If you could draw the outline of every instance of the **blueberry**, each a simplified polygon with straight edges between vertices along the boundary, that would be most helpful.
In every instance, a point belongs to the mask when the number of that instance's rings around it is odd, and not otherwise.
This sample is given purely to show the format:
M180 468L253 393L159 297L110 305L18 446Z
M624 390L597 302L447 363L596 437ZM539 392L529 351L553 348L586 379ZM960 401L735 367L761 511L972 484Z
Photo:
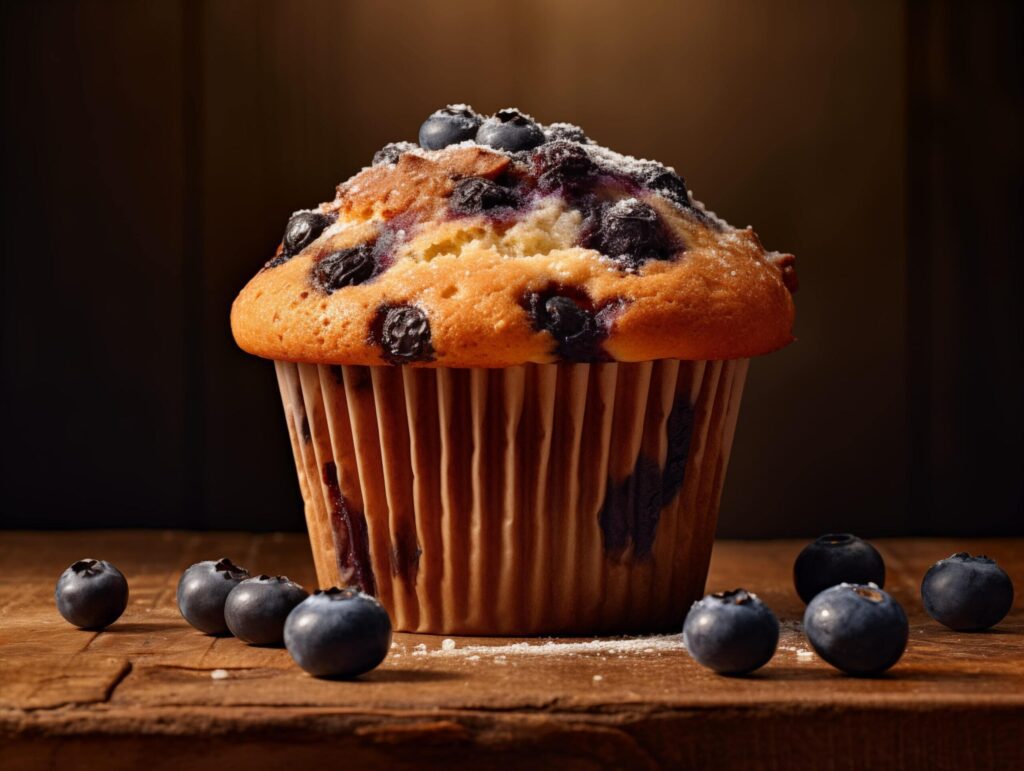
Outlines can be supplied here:
M607 358L600 345L607 334L607 322L604 314L591 309L589 302L582 296L578 300L561 293L565 289L554 289L548 291L528 294L524 304L536 330L549 332L556 341L556 352L561 359L572 361L600 361Z
M670 258L677 249L664 227L656 211L650 206L636 199L629 198L598 208L596 228L584 239L584 247L595 249L614 260L628 270L635 270L649 260L665 260Z
M244 642L259 645L280 645L283 641L284 624L292 609L309 596L303 587L284 576L271 577L266 575L245 579L231 590L225 602L224 615L227 627L232 634Z
M288 221L283 239L282 247L279 255L267 263L267 267L274 267L287 261L300 252L307 246L319 237L323 232L333 221L333 217L314 211L305 211L294 214Z
M414 306L385 306L379 312L375 326L379 328L379 332L373 335L382 347L386 359L391 362L397 364L432 360L434 352L431 341L431 331L429 321L423 310Z
M231 591L245 579L250 577L248 571L235 565L226 557L216 561L205 561L192 565L182 575L177 586L177 603L182 616L196 629L210 635L222 634L228 631L224 612L226 599Z
M291 256L300 252L322 234L326 227L331 224L331 218L321 213L313 211L299 212L291 217L287 225L283 241L285 253Z
M544 133L537 123L517 110L509 108L501 110L481 124L476 134L476 142L501 150L516 152L532 149L545 141Z
M577 143L561 140L557 140L540 146L533 154L533 165L538 178L538 185L542 191L547 192L565 186L578 186L592 176L596 170L596 166L585 149Z
M933 619L952 629L959 631L975 631L987 629L1000 622L1009 612L1013 604L1014 592L1011 578L991 559L984 556L972 556L964 551L937 562L925 574L921 588L924 608Z
M907 644L909 629L907 617L899 603L888 594L873 584L866 585L843 583L825 590L814 597L806 608L803 621L805 632L812 646L821 658L838 669L852 675L876 675L892 667L901 657Z
M127 605L129 591L126 579L118 569L107 561L91 559L82 559L74 563L62 573L56 584L55 597L57 608L65 620L78 627L88 629L101 629L111 624L121 616Z
M757 596L742 589L711 594L694 604L687 615L683 629L684 644L692 657L700 664L722 674L737 675L749 673L765 665L773 656L779 640L779 623L773 612Z
M690 206L691 202L685 182L675 171L657 163L651 163L644 166L636 181L648 189L659 193L680 205Z
M367 243L329 253L316 262L312 270L312 280L315 286L328 294L345 287L363 283L373 276L377 268L374 253L374 244Z
M372 166L385 165L393 165L397 163L402 154L413 149L417 146L410 142L394 142L386 145L374 154L372 161Z
M519 202L518 198L514 191L485 178L477 177L471 177L459 181L454 187L450 200L450 208L454 213L464 215L471 215L503 208L512 208L518 206Z
M470 108L464 105L450 105L431 114L421 126L419 132L419 142L422 147L429 150L437 150L475 137L483 119Z
M829 533L821 536L806 546L799 554L794 564L793 572L795 588L801 599L807 603L823 590L841 583L862 584L872 583L884 588L885 566L882 557L872 545L854 535L846 533Z
M585 144L590 143L590 139L586 135L580 127L569 123L554 123L547 126L543 129L545 137L548 142L563 140Z
M302 669L317 677L353 677L371 670L380 664L387 654L391 643L392 629L388 614L376 599L355 589L332 588L325 591L318 591L295 607L288 617L284 629L284 642L291 656Z

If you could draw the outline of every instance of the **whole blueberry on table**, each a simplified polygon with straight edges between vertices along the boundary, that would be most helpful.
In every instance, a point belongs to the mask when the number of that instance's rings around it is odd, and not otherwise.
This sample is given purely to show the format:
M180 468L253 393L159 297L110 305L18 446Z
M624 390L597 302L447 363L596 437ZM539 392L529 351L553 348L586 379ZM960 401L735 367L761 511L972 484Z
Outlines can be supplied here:
M829 533L821 536L806 546L799 554L794 564L793 574L796 591L804 602L808 603L821 591L841 583L862 584L873 583L883 588L885 579L885 566L882 557L872 545L854 535L847 533Z
M984 556L972 556L964 551L937 562L925 574L921 588L922 599L926 611L935 620L952 629L959 631L976 631L990 628L1004 619L1013 605L1014 593L1011 578L991 559Z
M284 576L261 576L245 579L231 590L225 602L224 615L228 629L234 636L247 643L259 645L279 645L283 643L284 624L291 610L309 596L303 587Z
M318 591L298 605L287 618L284 631L284 642L292 657L301 668L316 677L353 677L371 670L380 664L387 654L391 643L392 629L389 615L376 599L355 589L332 588L325 591Z
M543 131L539 125L530 118L514 108L508 108L499 111L481 124L476 134L476 142L501 150L516 152L534 148L546 141Z
M92 559L82 559L69 566L61 575L56 583L55 596L57 608L64 619L76 626L87 629L100 629L109 625L118 619L126 608L129 594L128 584L123 574L114 566L107 561Z
M216 561L209 560L192 565L182 575L177 586L177 603L182 616L196 629L210 635L222 634L228 631L224 610L226 600L230 592L245 579L250 578L247 569L234 565L227 557Z
M419 144L425 149L436 150L474 138L483 118L466 105L450 105L431 114L421 126L419 132Z
M803 622L805 632L813 648L826 662L848 674L866 676L879 674L893 666L901 658L907 643L909 630L908 619L901 605L888 594L873 584L863 585L843 583L825 590L814 597L806 608Z
M767 663L775 653L779 638L779 623L773 612L755 595L741 588L732 591L710 594L692 605L684 624L683 633L684 644L691 656L699 663L721 674L736 675L752 672Z

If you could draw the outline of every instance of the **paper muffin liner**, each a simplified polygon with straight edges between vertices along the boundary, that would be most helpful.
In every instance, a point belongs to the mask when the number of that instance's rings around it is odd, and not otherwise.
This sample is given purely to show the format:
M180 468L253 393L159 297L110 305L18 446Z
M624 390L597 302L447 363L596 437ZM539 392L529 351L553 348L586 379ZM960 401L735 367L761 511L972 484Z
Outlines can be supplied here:
M748 361L661 362L527 365L502 369L433 369L276 363L319 583L324 586L355 584L378 597L388 610L396 630L425 633L500 635L620 633L678 630L691 603L703 594L721 493Z

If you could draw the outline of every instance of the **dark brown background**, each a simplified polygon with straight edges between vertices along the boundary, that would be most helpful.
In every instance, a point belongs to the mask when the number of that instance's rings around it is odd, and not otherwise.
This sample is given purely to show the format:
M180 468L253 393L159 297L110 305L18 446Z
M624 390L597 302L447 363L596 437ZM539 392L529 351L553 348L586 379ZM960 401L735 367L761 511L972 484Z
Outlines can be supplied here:
M1024 533L1021 307L1024 203L1022 18L1019 4L864 2L666 2L571 0L423 2L124 2L22 2L3 5L2 437L2 522L13 527L140 526L302 528L299 498L271 365L240 354L229 337L228 308L235 293L275 247L289 212L325 200L387 140L414 139L421 118L449 101L466 101L485 111L516 104L545 121L576 121L604 145L676 165L698 196L735 225L755 224L764 243L799 257L798 343L752 366L720 522L723 535L767 536L849 529L869 535L909 533Z

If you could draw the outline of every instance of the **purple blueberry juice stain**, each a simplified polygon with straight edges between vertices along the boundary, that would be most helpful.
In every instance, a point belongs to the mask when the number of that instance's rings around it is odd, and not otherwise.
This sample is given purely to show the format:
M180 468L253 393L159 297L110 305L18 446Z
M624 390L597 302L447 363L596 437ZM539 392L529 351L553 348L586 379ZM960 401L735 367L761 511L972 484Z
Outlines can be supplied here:
M320 236L336 219L336 215L311 210L296 213L288 220L279 253L264 266L268 269L283 264L299 253Z
M364 514L350 505L340 490L336 465L332 460L323 465L323 481L328 490L331 505L330 518L332 529L336 535L336 543L344 540L347 545L345 552L338 554L338 562L343 571L351 571L354 581L365 593L376 595L376 585L369 553L368 533ZM341 538L343 531L347 538Z
M418 543L415 532L409 529L400 529L395 535L395 539L391 549L391 563L392 575L403 578L408 584L414 584L418 570L419 561L422 551Z
M693 407L685 397L677 397L674 403L668 419L666 428L667 438L667 451L665 467L662 476L662 508L671 503L682 488L692 436L694 418Z
M654 540L661 509L661 471L655 461L641 454L631 474L618 483L609 479L605 500L598 514L599 522L603 535L604 549L609 556L620 558L631 542L634 546L634 557L640 559L649 556Z
M605 499L598 513L598 520L602 533L604 550L609 557L619 560L632 542L634 559L645 559L651 555L661 513L675 498L683 486L686 464L692 436L693 411L686 398L680 397L675 401L667 422L666 431L668 444L665 467L660 469L656 461L641 453L631 473L623 480L608 479Z

